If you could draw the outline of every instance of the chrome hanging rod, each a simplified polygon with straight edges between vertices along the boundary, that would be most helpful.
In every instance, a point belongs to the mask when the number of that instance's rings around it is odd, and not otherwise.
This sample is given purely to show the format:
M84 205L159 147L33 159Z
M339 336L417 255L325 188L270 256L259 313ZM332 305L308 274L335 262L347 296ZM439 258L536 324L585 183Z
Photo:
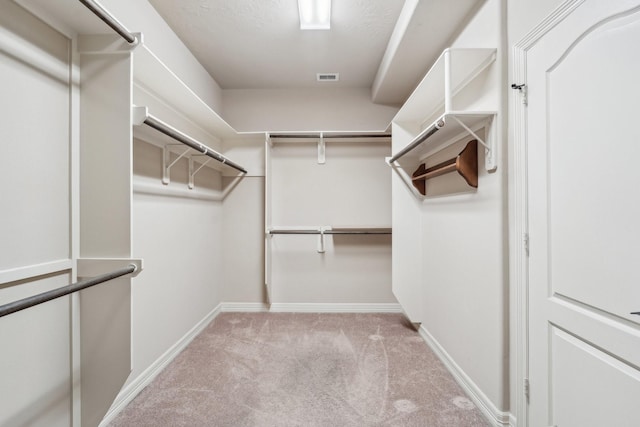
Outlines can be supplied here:
M58 288L42 293L0 306L0 317L2 317L46 302L81 290L128 274L134 273L137 269L136 264L131 264L124 268L88 279L76 282L64 287Z
M280 230L269 230L269 234L274 235L280 234L283 235L317 235L321 234L330 235L391 235L392 231L389 229L365 229L357 230L359 229L331 230L327 230L321 231L316 229L308 230L286 230L282 229Z
M93 0L78 0L99 18L116 32L125 40L130 44L137 44L137 37L129 31L97 2Z
M147 114L146 118L144 119L143 123L176 140L208 156L245 174L247 173L246 169L230 160L225 157L224 156L176 129L151 115Z
M431 126L421 133L421 135L417 138L415 140L389 159L388 163L391 164L407 154L416 148L439 130L446 125L444 119L439 119L431 125Z
M386 133L342 133L338 134L324 133L322 135L324 139L340 139L363 138L390 138L392 134ZM293 133L289 134L290 133L274 134L269 134L270 138L279 139L316 139L320 138L320 133L303 133L297 134Z

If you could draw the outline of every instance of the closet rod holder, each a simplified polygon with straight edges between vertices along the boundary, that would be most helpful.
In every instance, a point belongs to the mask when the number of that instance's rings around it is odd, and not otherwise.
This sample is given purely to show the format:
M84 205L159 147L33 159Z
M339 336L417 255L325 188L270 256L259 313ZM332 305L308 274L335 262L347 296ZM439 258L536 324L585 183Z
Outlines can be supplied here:
M416 148L420 145L439 130L445 126L445 121L441 119L431 125L427 130L423 132L422 136L418 138L412 143L393 156L389 159L388 163L391 164L395 162Z
M424 163L419 166L412 176L412 182L414 186L422 195L426 195L426 180L448 173L456 171L463 177L469 186L476 188L478 187L477 162L477 140L471 140L465 147L458 156L438 164L430 168L426 168Z
M122 276L135 273L138 269L137 265L131 264L126 267L88 279L76 282L66 286L58 288L0 306L0 317L14 313L43 303L84 289L90 287L109 281Z
M133 45L138 43L138 40L136 36L128 30L116 19L97 2L93 0L78 0L88 9L123 38L124 40Z
M217 161L233 168L244 174L248 173L246 169L225 157L219 153L176 129L153 116L149 114L146 107L134 107L133 112L134 117L133 122L138 125L144 124L164 134Z

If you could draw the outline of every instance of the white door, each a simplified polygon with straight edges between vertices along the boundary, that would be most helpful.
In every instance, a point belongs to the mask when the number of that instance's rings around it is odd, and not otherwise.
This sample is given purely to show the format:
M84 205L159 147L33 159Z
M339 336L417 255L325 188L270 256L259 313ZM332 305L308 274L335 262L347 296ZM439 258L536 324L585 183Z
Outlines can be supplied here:
M565 427L640 426L640 316L632 314L640 309L640 0L586 0L573 2L577 7L530 48L527 55L528 121L527 142L529 199L528 204L530 249L529 268L529 377L530 381L529 426L534 427L552 426Z

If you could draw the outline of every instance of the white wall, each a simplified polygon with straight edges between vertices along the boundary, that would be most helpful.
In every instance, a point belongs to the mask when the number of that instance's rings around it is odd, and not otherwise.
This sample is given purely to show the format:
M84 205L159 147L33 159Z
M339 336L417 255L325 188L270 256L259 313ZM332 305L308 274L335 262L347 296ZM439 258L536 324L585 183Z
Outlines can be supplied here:
M223 177L223 185L227 194L223 202L223 271L224 285L222 301L226 302L263 304L267 302L267 298L264 277L264 209L265 194L264 183L265 167L264 134L246 135L238 139L225 142L225 155L244 166L249 172L240 179L229 176Z
M336 227L363 226L391 227L391 207L390 169L383 159L391 154L389 143L384 141L349 142L327 140L326 145L326 164L317 164L317 141L274 143L270 150L271 158L268 172L271 180L270 203L270 227L329 226ZM325 236L325 253L317 253L318 236L274 235L268 238L271 249L271 274L270 281L273 303L396 303L391 293L391 237L387 235L377 236Z
M371 100L370 88L338 89L328 87L319 88L280 90L223 90L223 107L222 114L226 121L237 130L242 132L263 131L384 131L389 125L398 108L373 104Z
M0 141L0 210L0 305L69 284L72 280L71 199L71 158L72 146L70 128L71 93L69 84L71 72L69 53L72 42L10 2L2 1L0 5L0 111L2 134ZM0 426L69 426L71 421L72 373L71 297L64 297L51 302L0 318Z
M180 160L172 169L171 182L166 186L161 183L161 149L136 139L134 143L134 187L132 221L132 252L145 260L144 272L135 279L132 288L132 316L133 370L127 384L137 381L139 376L213 310L221 301L223 281L220 272L222 268L222 207L220 202L206 199L217 194L221 184L221 178L218 172L205 168L196 175L195 189L187 190L187 160ZM140 183L144 184L144 191L135 190Z
M471 189L454 173L427 181L427 197L421 202L409 191L399 178L394 175L394 288L397 280L419 281L415 286L417 295L410 308L412 317L422 321L422 327L466 380L469 386L486 405L489 414L501 423L509 410L508 353L508 308L506 200L506 162L504 136L505 112L503 99L505 87L503 66L504 62L503 9L506 4L503 0L487 0L450 46L462 48L497 48L497 60L453 101L456 107L483 110L498 110L498 116L493 125L497 140L497 171L488 173L484 165L484 149L479 150L477 190ZM470 138L466 138L428 159L427 167L455 156ZM402 144L393 148L395 152L408 142L402 132L410 131L395 125L394 134Z

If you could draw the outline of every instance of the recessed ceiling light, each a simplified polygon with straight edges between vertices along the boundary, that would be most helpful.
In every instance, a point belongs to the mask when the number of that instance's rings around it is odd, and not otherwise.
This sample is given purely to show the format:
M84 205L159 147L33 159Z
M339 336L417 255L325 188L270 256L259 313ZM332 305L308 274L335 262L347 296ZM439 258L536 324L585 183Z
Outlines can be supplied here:
M305 30L325 30L330 29L331 5L331 0L298 0L300 20L300 29Z

